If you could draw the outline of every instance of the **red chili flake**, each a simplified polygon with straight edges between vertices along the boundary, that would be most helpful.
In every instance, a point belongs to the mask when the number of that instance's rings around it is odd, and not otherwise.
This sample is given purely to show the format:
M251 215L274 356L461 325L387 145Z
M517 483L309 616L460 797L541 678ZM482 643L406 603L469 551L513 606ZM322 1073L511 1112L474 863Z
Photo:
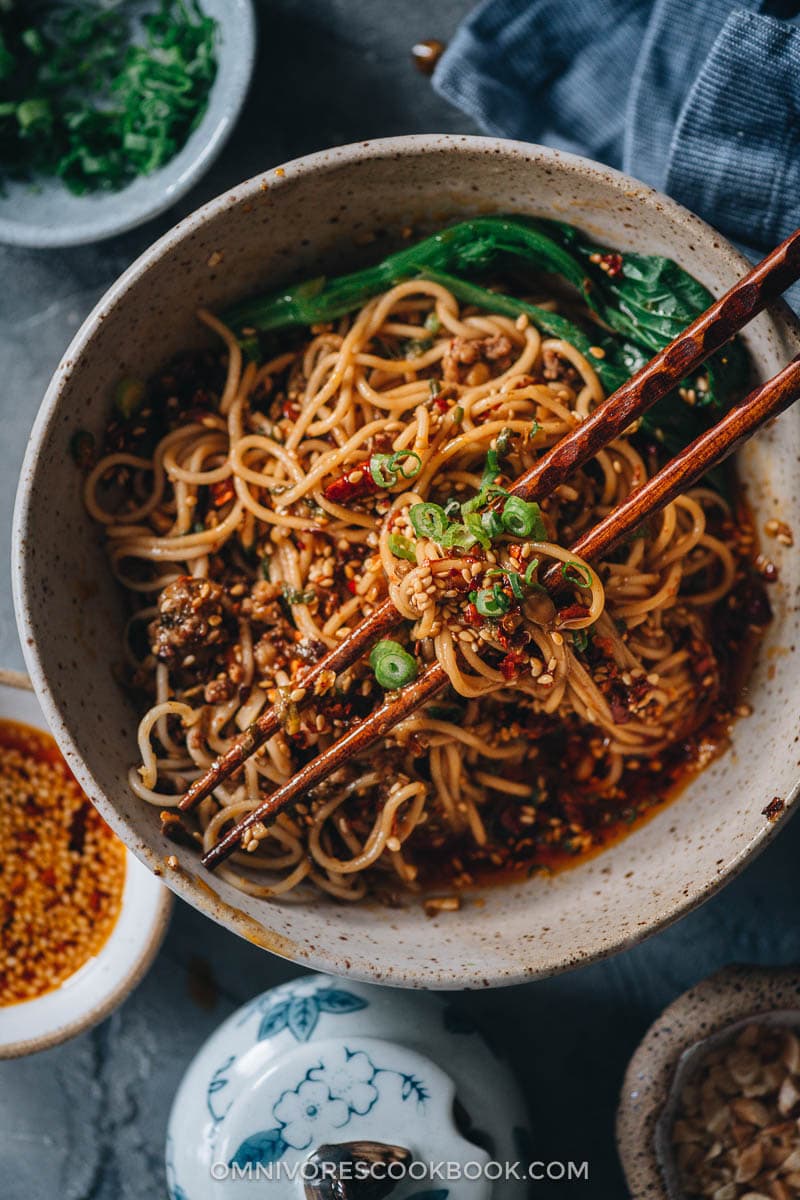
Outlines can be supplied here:
M213 503L215 507L220 508L231 501L235 495L235 488L232 479L229 478L210 484L210 491Z
M352 594L356 594L356 581L353 579L349 579L346 584L347 590Z
M584 618L589 610L584 606L579 603L574 603L558 611L557 616L557 623L562 623L568 620Z
M351 467L342 475L329 484L323 491L324 497L332 503L342 503L376 493L379 489L372 475L369 459Z
M296 402L286 399L282 406L282 414L284 418L290 419L294 419L298 417L300 413L300 406Z
M785 802L781 797L775 796L762 811L762 815L766 816L771 821L775 821L785 808Z
M484 622L484 618L479 613L474 603L470 602L465 609L463 618L466 624L476 628L482 626Z
M594 636L592 645L603 654L608 657L612 657L614 649L611 639L599 636Z
M500 661L499 668L504 677L507 681L513 679L517 673L519 667L524 660L524 656L518 652L511 651Z
M447 573L445 578L450 588L461 591L465 591L469 589L471 585L466 581L459 570L452 568Z
M72 852L82 853L84 848L88 815L88 801L75 810L70 821L68 849Z
M615 278L622 277L623 273L623 259L621 254L616 252L601 254L600 263L602 268L610 278Z
M440 412L444 413L449 409L450 405L446 396L438 395L434 403L434 407Z

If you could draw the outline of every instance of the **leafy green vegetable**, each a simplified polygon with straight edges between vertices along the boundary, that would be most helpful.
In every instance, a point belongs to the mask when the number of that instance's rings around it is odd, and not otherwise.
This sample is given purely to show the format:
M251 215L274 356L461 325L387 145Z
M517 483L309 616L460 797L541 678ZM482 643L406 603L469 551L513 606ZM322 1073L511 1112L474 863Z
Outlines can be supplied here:
M524 313L544 335L566 339L592 362L607 393L616 390L658 350L663 348L711 303L711 294L676 263L664 257L612 252L588 241L580 231L562 223L517 217L476 217L438 232L364 270L330 279L321 277L239 305L224 316L235 330L264 330L329 321L350 312L381 291L407 279L421 277L440 282L464 303L515 318ZM695 379L685 381L689 403L676 393L665 398L642 418L641 429L673 452L687 444L716 418L710 410L723 410L745 387L748 366L742 346L736 340L710 359ZM522 264L560 276L575 288L599 321L584 328L567 318L520 299L487 288L473 278Z
M216 22L203 14L196 0L160 0L156 9L139 17L141 6L121 2L110 4L26 4L6 1L0 8L0 179L36 180L39 175L56 175L76 194L120 188L138 175L151 173L176 155L203 114L216 73Z

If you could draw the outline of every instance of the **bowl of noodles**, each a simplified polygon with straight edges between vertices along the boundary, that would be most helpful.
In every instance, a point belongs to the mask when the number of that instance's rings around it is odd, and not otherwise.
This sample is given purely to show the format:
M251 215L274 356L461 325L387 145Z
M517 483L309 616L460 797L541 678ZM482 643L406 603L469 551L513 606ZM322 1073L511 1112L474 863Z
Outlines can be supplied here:
M62 752L112 828L177 894L256 944L315 968L408 987L495 986L554 973L632 944L708 897L781 827L797 791L796 560L798 413L791 412L598 562L583 561L569 547L758 379L771 376L800 345L794 316L780 303L618 439L535 504L512 495L513 481L747 269L744 259L698 218L636 181L566 154L497 139L423 136L360 144L306 157L241 185L178 225L123 274L86 321L55 375L33 429L15 509L15 601L30 673ZM253 824L239 850L212 874L199 859L262 798L436 663L441 684L422 706L271 823ZM176 807L185 790L273 705L281 715L278 731L188 815ZM397 620L361 661L303 688L303 675L389 597Z

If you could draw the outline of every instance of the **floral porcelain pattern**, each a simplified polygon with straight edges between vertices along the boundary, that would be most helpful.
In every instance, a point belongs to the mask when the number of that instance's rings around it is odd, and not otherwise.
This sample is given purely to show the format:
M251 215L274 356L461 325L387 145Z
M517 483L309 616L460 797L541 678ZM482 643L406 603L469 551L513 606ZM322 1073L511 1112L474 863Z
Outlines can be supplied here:
M237 1024L238 1029L249 1024L254 1016L260 1017L255 1040L262 1041L274 1038L286 1030L296 1042L307 1042L312 1036L323 1013L333 1016L355 1013L368 1007L368 1001L331 981L328 986L314 986L311 990L305 982L296 987L286 985L258 997L241 1011ZM218 1095L228 1087L232 1070L236 1061L236 1055L228 1055L213 1072L206 1088L206 1105L213 1122L218 1123L224 1119L229 1105L225 1097Z
M295 1088L284 1091L272 1108L275 1127L254 1133L242 1142L230 1162L239 1166L278 1161L288 1149L305 1150L326 1140L349 1124L353 1115L366 1116L380 1101L380 1076L393 1076L400 1079L402 1101L414 1100L423 1109L430 1094L424 1082L414 1074L376 1065L364 1050L353 1051L343 1044L327 1052L317 1066L309 1068Z
M257 1012L261 1017L257 1035L258 1040L273 1037L286 1029L296 1041L308 1041L316 1029L321 1014L342 1015L367 1008L367 1001L332 981L330 986L317 987L313 990L282 988L274 996L269 993L257 998L243 1013L241 1023L245 1023Z

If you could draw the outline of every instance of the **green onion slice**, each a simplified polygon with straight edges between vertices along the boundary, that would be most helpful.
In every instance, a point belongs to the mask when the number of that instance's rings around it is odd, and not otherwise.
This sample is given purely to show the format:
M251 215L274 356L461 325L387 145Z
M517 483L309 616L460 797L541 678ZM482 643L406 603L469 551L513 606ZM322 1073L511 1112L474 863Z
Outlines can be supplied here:
M497 458L501 459L507 456L509 452L511 440L514 431L508 428L504 428L500 433L495 440L495 450Z
M588 634L585 628L572 631L572 640L574 651L581 652L587 649L589 639Z
M510 606L510 600L501 587L496 584L491 589L485 588L479 591L475 602L478 613L483 616L492 617L499 616L509 611Z
M448 520L442 507L434 503L426 502L413 505L408 510L409 517L418 536L429 538L439 542L447 530Z
M534 573L538 567L540 560L536 556L535 558L531 559L526 569L524 576L524 580L527 587L532 587L536 582L533 577Z
M370 654L369 662L378 683L386 690L395 690L406 685L416 678L418 669L416 660L397 642L390 640L380 640L373 648Z
M468 531L481 546L485 551L491 548L491 537L484 527L482 516L475 512L465 514L464 523Z
M382 488L389 488L398 482L398 475L405 479L411 479L418 475L422 465L422 460L418 453L408 450L401 450L390 454L384 453L372 453L369 462L371 475L376 485Z
M566 581L571 583L580 588L587 589L592 586L592 572L588 567L581 563L574 561L569 561L561 564L561 572L562 576Z
M285 600L289 605L306 605L312 603L316 596L316 591L313 586L303 591L294 588L287 584L283 585L282 593Z
M481 514L481 525L488 535L492 539L502 534L504 527L503 522L499 514L493 510L489 509Z
M448 527L443 536L440 544L445 548L455 548L467 550L476 544L476 538L463 523L452 523Z
M396 557L401 558L416 564L416 554L413 542L408 538L399 534L391 533L388 538L388 547L391 553Z
M533 537L537 540L542 540L546 538L546 531L541 516L540 506L534 502L527 502L517 496L509 496L505 503L502 514L502 522L506 531L516 537Z
M520 601L524 599L523 581L519 573L514 571L508 571L506 574L513 594L516 599Z

